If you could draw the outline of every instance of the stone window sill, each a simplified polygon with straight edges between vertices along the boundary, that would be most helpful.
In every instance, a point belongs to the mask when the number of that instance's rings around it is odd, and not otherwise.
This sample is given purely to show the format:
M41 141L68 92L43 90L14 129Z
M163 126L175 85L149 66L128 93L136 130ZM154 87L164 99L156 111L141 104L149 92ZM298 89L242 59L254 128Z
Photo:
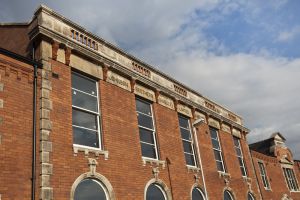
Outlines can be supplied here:
M159 160L148 158L143 157L142 159L143 163L143 167L144 165L145 167L148 162L151 166L162 166L162 168L165 168L166 164L166 161L162 160Z
M245 182L250 182L251 184L252 179L250 177L244 176L242 177Z
M218 171L219 175L219 177L226 178L231 178L231 175L229 173Z
M188 172L192 172L197 173L201 171L201 169L195 166L186 165L186 167L188 171Z
M81 146L73 145L73 148L74 156L77 156L78 152L84 152L85 156L88 156L90 153L95 155L97 157L100 155L104 155L104 159L107 160L108 158L108 156L109 152L107 151L93 148L85 147Z

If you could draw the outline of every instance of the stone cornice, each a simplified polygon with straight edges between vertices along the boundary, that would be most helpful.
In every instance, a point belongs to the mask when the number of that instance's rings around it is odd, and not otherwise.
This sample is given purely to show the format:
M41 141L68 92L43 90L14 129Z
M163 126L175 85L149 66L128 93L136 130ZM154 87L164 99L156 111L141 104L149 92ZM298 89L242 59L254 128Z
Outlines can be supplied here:
M29 34L31 39L33 39L39 35L43 35L48 37L53 40L57 41L72 49L72 52L77 52L100 63L105 63L116 71L131 77L156 90L158 90L182 102L191 108L193 107L208 114L208 115L218 119L222 122L225 122L245 132L249 132L249 130L243 126L241 117L233 113L227 109L204 97L197 92L189 88L151 66L128 54L99 37L94 35L83 28L51 10L52 9L42 6L35 12L34 20L37 20L37 26L32 28ZM87 40L95 42L96 47L92 47L91 44L87 45ZM82 37L86 40L84 44ZM75 32L77 35L73 36ZM81 38L79 40L79 34Z

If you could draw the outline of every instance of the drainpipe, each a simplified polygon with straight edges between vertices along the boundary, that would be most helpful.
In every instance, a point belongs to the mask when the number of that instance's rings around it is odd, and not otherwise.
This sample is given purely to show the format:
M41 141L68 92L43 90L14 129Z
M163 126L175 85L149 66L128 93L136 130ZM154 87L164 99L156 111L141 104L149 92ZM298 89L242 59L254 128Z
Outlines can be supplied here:
M195 141L197 149L197 152L199 160L200 168L202 177L202 181L203 183L204 189L206 200L210 200L209 199L206 187L205 179L203 170L201 157L200 152L198 141L197 134L196 126L197 126L204 122L204 119L200 118L193 122L193 130L195 134Z
M36 63L33 64L34 70L33 93L33 117L32 126L33 130L32 145L32 175L31 194L31 200L35 200L35 192L36 174L36 111L37 99L36 101L37 95L37 67L38 67ZM35 50L33 46L33 60L35 60L34 54L35 56Z

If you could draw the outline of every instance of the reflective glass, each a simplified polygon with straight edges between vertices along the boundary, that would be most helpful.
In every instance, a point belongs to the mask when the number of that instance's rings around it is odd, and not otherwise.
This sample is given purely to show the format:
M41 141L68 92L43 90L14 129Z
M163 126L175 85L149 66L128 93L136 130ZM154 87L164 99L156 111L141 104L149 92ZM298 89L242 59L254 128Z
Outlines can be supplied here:
M183 144L184 152L186 152L192 154L193 154L193 152L192 147L190 142L184 141L183 140Z
M74 144L76 144L88 146L97 148L99 147L98 134L96 131L92 131L85 129L77 127L73 127L73 140Z
M248 193L248 200L255 200L253 195L250 193Z
M148 115L152 115L151 112L151 108L150 104L140 100L136 99L136 110L143 113Z
M154 132L141 128L139 128L140 138L141 141L149 143L154 144L153 133Z
M156 159L156 154L154 145L147 144L143 143L141 143L142 155L142 156Z
M234 143L235 147L239 147L239 139L235 137L233 137L234 139Z
M180 127L182 127L188 129L189 129L189 120L188 119L181 116L179 116L179 123Z
M83 93L79 91L72 90L72 105L78 107L92 111L97 112L98 112L98 106L97 97L96 97L89 95Z
M188 165L195 166L194 156L190 154L186 154L185 152L184 156L185 155L186 164Z
M180 128L182 140L183 139L191 141L191 135L189 130L184 129Z
M212 144L214 149L216 149L220 150L219 142L216 140L212 139Z
M81 181L76 188L74 194L74 200L107 200L106 195L103 189L98 181L91 179L86 179L82 181Z
M199 189L195 188L194 188L192 192L192 200L204 200L205 199L203 195L202 194Z
M210 132L211 138L218 140L217 134L217 130L213 128L210 128Z
M79 75L75 73L72 73L72 88L75 88L82 91L95 96L97 95L96 83L97 82L92 80Z
M233 199L230 193L228 192L230 191L225 191L224 194L224 200L233 200Z
M163 193L159 187L160 186L154 185L156 184L152 184L147 188L146 199L147 200L165 200L165 197Z
M91 129L97 130L97 115L91 114L86 112L80 111L76 109L72 109L72 121L73 125L80 126Z
M216 150L215 150L214 151L215 160L220 161L222 161L221 156L221 152Z
M223 163L219 161L216 161L216 163L218 171L220 171L224 172L225 171L223 165Z
M138 122L139 126L141 126L151 129L153 129L153 124L152 117L139 113L137 113L138 117Z

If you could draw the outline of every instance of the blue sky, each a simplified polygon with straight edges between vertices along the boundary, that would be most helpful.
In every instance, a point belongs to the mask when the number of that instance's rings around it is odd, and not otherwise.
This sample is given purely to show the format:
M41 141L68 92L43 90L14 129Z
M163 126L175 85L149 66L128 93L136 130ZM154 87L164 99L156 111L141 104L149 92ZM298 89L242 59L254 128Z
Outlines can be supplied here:
M169 0L162 1L158 0L149 1L131 0L115 1L99 0L81 1L77 0L53 1L30 1L0 0L0 22L23 21L29 21L38 5L42 3L84 27L90 31L117 45L136 56L208 97L242 116L246 125L251 131L248 137L249 143L269 137L274 131L280 131L287 139L287 143L291 148L296 158L300 160L300 100L300 45L300 1L296 0L235 0L199 0L195 1Z

